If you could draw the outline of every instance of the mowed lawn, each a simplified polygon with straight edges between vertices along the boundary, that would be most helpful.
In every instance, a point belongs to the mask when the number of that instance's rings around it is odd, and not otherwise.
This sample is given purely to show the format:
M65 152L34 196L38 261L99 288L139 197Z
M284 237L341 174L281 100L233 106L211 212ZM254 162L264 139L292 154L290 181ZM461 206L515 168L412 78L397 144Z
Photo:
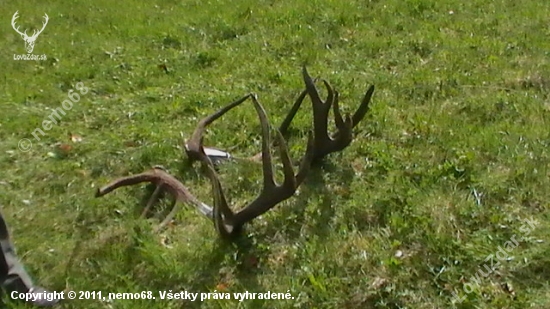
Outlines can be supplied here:
M331 0L245 1L105 1L60 0L56 1L11 1L0 5L2 49L0 60L0 205L23 263L39 284L53 290L122 293L152 292L156 300L64 300L61 308L550 308L550 218L548 214L550 197L550 1L472 0L337 1ZM212 204L211 186L198 165L189 165L182 147L182 138L188 138L201 118L248 93L256 92L274 128L278 126L304 87L300 68L305 64L312 76L327 79L340 93L340 107L346 112L354 112L370 84L376 87L369 114L355 129L355 140L344 151L327 156L322 165L314 167L296 195L250 223L237 243L221 242L211 222L184 204L169 228L155 234L152 228L162 220L162 209L149 220L138 218L147 189L145 185L122 188L102 198L94 198L95 190L116 178L138 173L161 164L204 202ZM252 156L261 149L260 124L251 103L245 103L211 125L204 143L224 149L239 157ZM231 161L219 167L221 180L232 207L238 209L255 198L262 186L261 165ZM294 161L305 151L307 132L312 127L311 105L307 99L294 124L289 145ZM42 61L14 60L14 56L26 53L23 39L10 27L11 17L18 10L20 31L40 29L46 12L50 20L36 40L33 54L48 56ZM197 300L160 300L160 292L199 292ZM290 299L263 299L267 292L290 294ZM263 293L240 302L233 293ZM11 301L12 308L28 308Z

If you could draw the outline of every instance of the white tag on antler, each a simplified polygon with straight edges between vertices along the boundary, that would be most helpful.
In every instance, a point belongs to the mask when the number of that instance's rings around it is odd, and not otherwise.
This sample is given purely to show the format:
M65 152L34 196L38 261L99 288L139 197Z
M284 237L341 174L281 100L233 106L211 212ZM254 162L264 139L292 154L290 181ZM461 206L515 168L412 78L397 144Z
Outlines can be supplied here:
M213 159L227 159L231 158L231 155L227 152L220 150L212 148L209 148L205 147L204 150L205 154L209 157Z

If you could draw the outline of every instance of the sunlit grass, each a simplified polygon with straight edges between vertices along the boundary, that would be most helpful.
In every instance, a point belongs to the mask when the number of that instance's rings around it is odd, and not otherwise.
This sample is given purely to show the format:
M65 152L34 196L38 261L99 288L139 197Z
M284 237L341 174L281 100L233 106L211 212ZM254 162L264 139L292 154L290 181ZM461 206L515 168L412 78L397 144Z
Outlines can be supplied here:
M549 308L548 208L550 121L550 5L543 1L345 1L155 1L57 1L47 3L7 3L0 8L4 21L0 31L3 41L0 131L0 204L24 264L41 285L57 290L120 292L154 291L157 301L119 300L108 303L92 300L64 301L64 308L505 308ZM369 84L376 85L371 111L357 128L355 141L343 152L330 155L323 166L314 169L295 197L284 202L248 226L238 245L220 243L211 222L184 206L171 227L157 236L149 228L159 219L137 220L138 205L146 191L144 187L124 188L97 200L94 190L117 177L141 172L155 165L163 165L205 202L211 203L210 185L197 167L186 166L180 133L188 137L201 117L250 92L257 93L274 127L280 123L303 86L299 70L306 63L311 74L327 79L340 91L342 110L353 113ZM260 131L253 107L245 104L211 126L206 143L227 149L241 157L259 152ZM226 192L234 207L241 207L257 195L262 181L260 167L235 164L220 168ZM205 301L159 300L158 291L220 292L292 293L292 300L209 300ZM14 12L19 10L21 30L40 26L44 12L51 20L36 42L34 54L47 54L47 61L14 61L13 54L24 54L24 42L8 24ZM38 140L32 135L80 82L90 89ZM470 294L472 279L513 235L524 237L494 272L480 279ZM290 150L296 158L304 151L306 132L312 125L309 105L297 116ZM23 137L32 141L31 151L21 152L17 145ZM531 217L538 222L528 233L522 227Z

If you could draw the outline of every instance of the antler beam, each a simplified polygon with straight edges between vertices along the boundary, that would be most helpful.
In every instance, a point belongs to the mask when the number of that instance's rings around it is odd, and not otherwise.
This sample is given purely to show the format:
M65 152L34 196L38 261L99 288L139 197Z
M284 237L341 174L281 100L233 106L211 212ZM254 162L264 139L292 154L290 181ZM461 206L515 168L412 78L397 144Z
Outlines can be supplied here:
M155 189L140 217L144 217L148 211L158 200L160 194L166 190L173 195L175 199L170 212L155 230L158 231L168 224L172 220L179 209L177 203L179 202L193 205L198 209L200 213L212 219L213 212L212 208L208 205L198 200L181 182L171 175L166 172L163 168L157 166L145 172L117 179L103 187L99 188L96 192L95 197L101 197L115 190L120 187L139 184L144 182L148 182L155 185Z

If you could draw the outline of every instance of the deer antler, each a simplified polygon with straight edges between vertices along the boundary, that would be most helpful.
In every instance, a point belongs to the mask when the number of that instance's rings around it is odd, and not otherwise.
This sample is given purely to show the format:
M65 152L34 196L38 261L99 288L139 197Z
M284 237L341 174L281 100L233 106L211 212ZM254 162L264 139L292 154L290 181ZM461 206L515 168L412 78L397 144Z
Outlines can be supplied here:
M196 128L191 137L188 141L184 143L184 148L188 158L191 162L198 161L203 161L206 159L202 156L207 156L207 151L201 148L203 144L203 136L207 126L222 116L230 110L244 102L252 96L252 94L249 94L235 101L222 108L210 115L200 120L196 127Z
M313 161L317 162L321 160L328 154L345 149L353 141L353 129L365 116L369 109L369 105L375 89L373 85L368 88L360 105L351 118L348 114L344 120L339 108L339 93L333 89L331 85L325 79L312 79L304 66L302 72L306 89L302 91L296 100L285 118L279 127L280 132L288 141L289 137L288 130L301 105L308 94L312 102L313 112L314 138L314 149ZM337 131L329 136L328 130L328 118L331 106L333 109ZM328 90L327 99L323 102L315 85L315 83L320 80ZM258 154L246 159L254 161L261 157L262 153ZM225 152L220 152L226 155L223 157L218 156L216 162L221 158L230 158L231 156ZM197 128L201 134L204 130L204 125ZM209 124L211 122L209 118L204 120ZM208 156L212 158L216 158L212 155ZM188 155L191 158L193 154Z
M305 155L301 162L298 172L295 174L285 141L281 133L277 130L276 140L283 163L284 181L280 185L275 182L271 155L270 150L271 146L269 124L264 108L258 101L255 94L250 94L209 115L200 121L191 138L186 144L185 150L191 160L197 160L202 163L211 182L214 203L212 207L198 200L183 184L160 167L156 167L140 174L120 178L101 188L96 193L96 197L101 197L120 187L146 182L153 183L156 187L150 198L142 215L157 201L160 194L165 190L172 194L175 198L172 209L168 215L155 230L159 230L172 220L178 210L177 202L194 205L202 214L214 221L216 229L222 238L230 239L238 234L246 223L261 215L279 203L293 196L300 183L305 179L313 158L313 133L309 133L308 144ZM252 100L260 121L262 132L262 149L263 187L258 197L239 212L235 213L229 207L218 176L211 159L206 153L202 144L205 127L233 108L245 102L248 97Z
M332 88L328 81L321 79L327 90L327 98L324 102L320 97L319 93L315 85L315 80L312 79L304 66L302 71L304 81L306 88L300 95L283 121L279 129L282 134L287 136L290 125L305 98L306 94L310 97L312 103L314 128L314 138L315 152L313 161L318 161L322 159L327 155L334 152L341 151L349 145L353 139L353 129L364 117L368 111L370 102L374 91L374 85L370 86L365 95L359 107L351 118L348 114L343 118L339 108L339 93ZM332 105L335 121L338 131L329 136L328 127L328 115Z
M322 100L313 80L303 66L303 77L306 88L297 99L276 133L276 139L272 145L270 138L270 125L263 106L259 103L256 94L249 94L231 103L199 121L191 137L184 145L185 151L190 160L201 162L212 185L213 207L198 200L183 184L159 166L143 173L118 179L97 191L96 198L105 195L119 187L149 182L156 186L142 214L143 217L160 196L161 192L167 191L175 197L171 211L158 227L160 229L173 219L178 209L177 203L180 202L194 205L203 215L213 220L217 231L222 238L230 239L238 234L242 227L248 222L263 214L281 202L291 197L305 178L314 160L320 160L330 153L343 150L350 144L353 138L353 129L366 115L374 90L374 86L369 87L359 107L351 117L348 113L344 119L339 109L339 95L326 80L320 78L328 92L326 100ZM231 211L218 176L212 161L220 156L217 150L203 147L203 140L206 127L232 109L246 101L248 99L252 100L260 121L262 136L262 150L260 154L263 172L263 187L258 197L238 212ZM302 159L297 173L295 175L285 139L289 127L307 94L311 98L313 110L313 120L314 130L309 132L306 152ZM284 182L278 185L275 181L270 148L274 145L278 147L283 164ZM332 106L338 132L328 135L328 115ZM222 157L230 155L220 151Z
M265 213L279 203L291 197L305 178L309 170L314 153L312 132L309 133L307 149L298 171L295 176L285 140L281 133L276 129L276 143L279 149L283 165L284 181L280 185L275 182L271 155L270 151L271 145L269 127L269 122L263 107L258 101L256 95L250 94L232 103L200 121L192 137L186 145L186 151L192 160L200 160L206 168L207 175L211 181L214 200L213 215L216 229L223 238L230 238L238 234L244 224ZM247 98L251 98L259 118L262 131L262 153L263 187L258 197L237 213L233 212L228 205L223 189L210 157L206 155L202 144L205 126L211 123L233 108L244 102Z
M155 185L155 189L150 197L146 206L140 217L144 217L148 211L158 199L161 193L165 190L172 194L175 198L170 212L165 218L157 227L154 231L158 231L168 224L174 217L178 210L178 202L194 205L204 215L212 219L213 212L210 206L199 201L181 182L171 175L166 172L162 167L157 166L149 170L142 173L117 179L103 187L98 189L95 195L97 197L101 197L120 187L125 186L133 185L145 182L151 183Z

